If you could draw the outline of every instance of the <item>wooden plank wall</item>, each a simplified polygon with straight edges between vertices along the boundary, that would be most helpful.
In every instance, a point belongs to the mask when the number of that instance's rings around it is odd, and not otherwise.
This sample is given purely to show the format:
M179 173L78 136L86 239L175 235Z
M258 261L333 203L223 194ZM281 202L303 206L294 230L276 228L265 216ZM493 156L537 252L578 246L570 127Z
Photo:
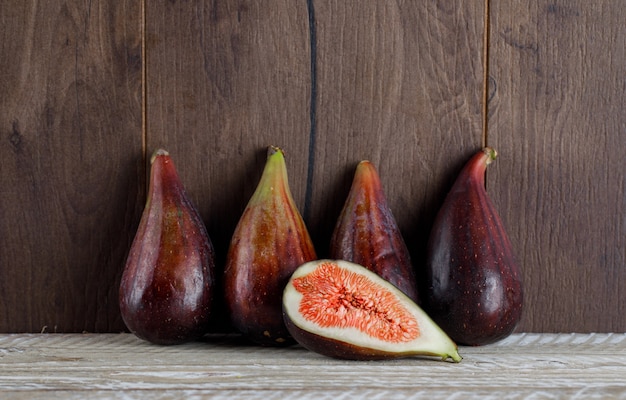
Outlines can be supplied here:
M137 0L110 2L44 2L15 0L0 3L0 160L0 330L5 332L106 331L123 327L116 301L121 265L128 250L143 202L144 168L142 157L141 114L141 7Z
M158 146L171 151L183 181L206 222L221 265L236 222L260 176L268 143L285 148L292 191L309 227L320 256L326 255L329 237L348 190L355 164L365 158L377 165L388 197L418 269L423 265L425 242L435 213L460 166L485 142L497 148L501 157L488 169L488 189L501 213L522 264L527 293L525 312L519 331L626 331L626 191L625 36L620 1L534 1L523 6L484 1L387 2L347 0L342 2L271 0L260 2L233 0L217 2L124 0L112 4L74 1L44 3L31 0L8 0L0 3L0 188L0 332L116 332L124 329L117 305L117 284L145 200L146 160Z
M517 5L494 2L491 11L489 132L488 141L501 152L502 156L490 173L490 192L504 214L512 239L522 257L528 298L523 327L537 331L571 331L626 331L626 140L626 29L623 22L623 3L618 0L607 0L595 2L537 0L529 4Z

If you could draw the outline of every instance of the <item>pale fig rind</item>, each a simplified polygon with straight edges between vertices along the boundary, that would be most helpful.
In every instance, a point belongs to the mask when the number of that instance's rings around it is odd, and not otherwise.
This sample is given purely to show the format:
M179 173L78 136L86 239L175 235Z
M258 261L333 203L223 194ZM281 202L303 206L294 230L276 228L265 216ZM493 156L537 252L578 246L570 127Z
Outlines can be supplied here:
M364 160L357 165L350 191L338 219L332 235L329 254L330 258L350 261L366 267L397 287L414 301L419 303L419 299L415 272L408 249L395 219L386 199L379 176L374 166L370 161Z
M141 339L158 344L175 344L194 340L200 337L208 330L214 289L214 249L199 213L185 191L169 153L162 148L152 154L149 187L145 207L122 274L119 290L119 301L121 316L128 329Z
M261 345L280 346L294 343L286 328L282 316L281 296L285 285L296 268L303 263L316 258L315 250L307 229L291 195L283 151L276 147L269 147L266 163L261 178L234 231L227 255L224 277L225 300L232 325L247 338Z
M461 361L456 344L441 330L419 306L393 285L365 267L345 260L316 260L304 264L295 271L285 288L283 295L283 314L287 328L299 344L312 351L329 357L356 360L374 360L422 356L432 356L444 360ZM306 294L299 287L304 284L310 292L310 299L322 299L317 306L312 305ZM320 281L301 282L316 274L328 277ZM330 265L334 272L318 274L320 269ZM345 304L346 299L351 299L353 306L336 306L335 301ZM332 323L324 323L319 320L329 317L334 318ZM399 334L392 334L391 329L398 330ZM336 270L341 270L341 276L337 276ZM346 276L349 283L344 282Z
M466 163L446 197L436 217L428 244L427 267L427 288L426 309L436 322L458 343L464 345L485 345L501 340L512 333L522 316L523 292L520 268L513 253L512 246L494 205L485 189L485 167L496 159L495 149L487 147L479 151Z

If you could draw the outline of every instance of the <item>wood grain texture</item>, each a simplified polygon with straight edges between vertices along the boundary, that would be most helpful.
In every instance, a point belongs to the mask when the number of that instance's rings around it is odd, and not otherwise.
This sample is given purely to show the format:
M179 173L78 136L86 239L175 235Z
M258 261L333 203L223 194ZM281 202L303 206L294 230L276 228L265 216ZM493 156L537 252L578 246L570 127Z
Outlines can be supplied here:
M88 398L134 398L297 399L410 399L414 398L443 399L528 399L545 398L626 399L626 383L623 378L626 373L626 334L516 334L496 344L482 347L461 347L460 352L465 358L458 364L427 358L410 358L398 360L369 362L342 361L323 357L297 346L279 349L244 345L237 336L211 336L202 341L178 346L159 346L147 344L129 334L87 335L6 335L0 336L0 390L5 397L31 399L50 398L51 394L67 399Z
M5 0L0 5L0 262L0 332L116 332L124 328L116 303L119 277L144 204L148 156L159 147L167 148L174 158L183 181L207 224L221 267L234 226L260 178L267 144L285 148L291 188L321 257L326 255L331 232L347 195L357 161L369 158L378 168L388 200L421 274L426 242L436 211L461 166L483 142L483 122L487 122L487 140L501 155L488 171L488 190L502 216L522 265L527 292L524 318L517 331L626 332L626 113L626 36L621 1L537 0L520 5L481 1L347 1L231 0L217 2L124 0L109 4L76 1L48 2ZM488 121L482 119L485 4L490 4Z
M434 217L455 176L468 156L482 146L482 120L481 116L483 8L482 2L401 2L352 1L334 2L314 1L316 40L316 124L311 182L309 203L305 214L320 254L327 254L331 234L349 190L356 165L361 160L368 159L376 166L389 204L412 255L420 284L424 281L425 248Z
M137 160L141 158L140 94L141 80L139 1L116 1L115 5L76 1L56 2L20 1L2 1L0 12L0 121L1 138L0 209L0 331L20 332L93 330L100 331L123 329L117 307L117 282L130 241L132 228L138 221L138 203L143 167Z
M626 323L626 194L626 29L623 23L623 3L619 1L601 1L592 3L581 1L533 1L530 6L492 1L490 58L491 98L489 105L489 141L500 153L499 160L490 167L488 188L501 213L521 261L527 293L526 309L520 329L535 331L626 331Z
M307 3L282 0L259 3L235 0L216 2L167 2L151 3L147 10L146 54L147 60L147 151L151 152L160 146L168 149L176 162L183 182L204 218L219 257L224 257L234 228L259 179L265 163L267 145L277 145L285 150L291 189L297 204L303 207L305 183L297 179L306 176L309 130L310 68Z

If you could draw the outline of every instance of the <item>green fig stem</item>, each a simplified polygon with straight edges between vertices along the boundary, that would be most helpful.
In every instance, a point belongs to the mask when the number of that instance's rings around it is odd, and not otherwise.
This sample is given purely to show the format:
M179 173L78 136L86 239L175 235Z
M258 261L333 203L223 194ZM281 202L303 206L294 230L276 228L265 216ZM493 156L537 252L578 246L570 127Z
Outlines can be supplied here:
M485 160L486 165L488 165L492 162L497 158L497 151L494 149L490 147L485 147L482 149L483 153L487 156L486 162Z
M487 187L487 184L484 177L485 176L486 168L489 165L497 158L497 154L496 150L491 147L485 147L482 149L483 157L486 156L486 158L482 167L483 169L482 173L481 173L483 181L482 185L485 189L486 191Z
M273 155L278 152L282 153L284 157L284 152L282 148L278 147L279 146L270 145L269 147L268 145L267 158L269 158Z
M287 198L290 203L293 204L293 200L290 192L288 188L288 180L283 150L281 148L274 146L269 146L268 149L267 161L259 183L248 204L255 204L263 201L263 198L273 191L276 190L284 191Z
M444 362L448 357L452 359L453 362L458 363L462 361L462 358L458 352L454 352L454 353L449 355L444 358Z
M161 148L160 148L153 152L153 153L150 160L150 164L152 165L157 157L160 156L169 156L169 152Z

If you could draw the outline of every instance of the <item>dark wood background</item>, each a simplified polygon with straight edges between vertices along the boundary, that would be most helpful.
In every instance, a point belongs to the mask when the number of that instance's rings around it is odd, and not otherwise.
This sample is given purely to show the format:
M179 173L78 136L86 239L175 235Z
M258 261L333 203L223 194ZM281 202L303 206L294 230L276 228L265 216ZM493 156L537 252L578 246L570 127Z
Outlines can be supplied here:
M147 158L158 147L165 147L173 156L182 179L205 220L221 265L235 225L261 174L267 144L285 148L292 192L322 257L326 254L329 237L344 200L357 162L368 158L377 165L388 198L419 271L424 261L425 244L434 215L461 165L485 143L495 147L501 156L488 170L487 189L499 209L521 263L526 287L525 312L518 331L559 332L626 331L626 31L621 0L534 0L523 5L483 1L362 1L277 0L169 1L122 0L114 2L3 0L0 4L0 332L115 332L125 330L117 305L118 281L145 202Z

